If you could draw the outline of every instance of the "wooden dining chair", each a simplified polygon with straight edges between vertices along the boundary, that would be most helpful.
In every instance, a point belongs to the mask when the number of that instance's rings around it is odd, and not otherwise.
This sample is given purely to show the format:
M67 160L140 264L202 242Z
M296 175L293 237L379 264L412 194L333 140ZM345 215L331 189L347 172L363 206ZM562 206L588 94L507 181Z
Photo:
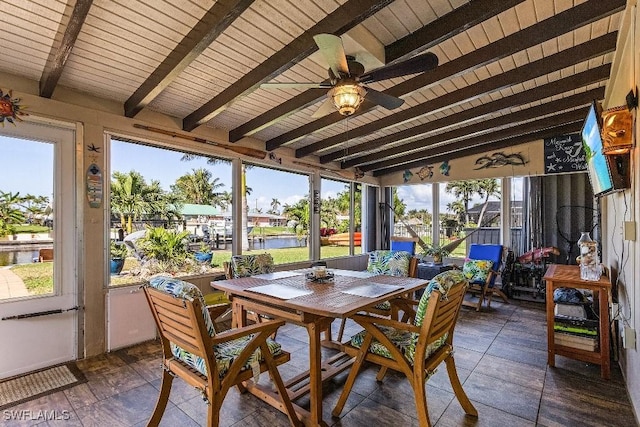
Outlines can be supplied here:
M441 362L445 362L450 381L456 397L466 414L477 417L477 411L468 398L462 387L457 372L453 356L453 333L462 302L468 283L460 271L453 270L441 273L431 280L417 307L413 323L403 323L395 320L366 315L356 315L352 318L365 329L352 337L349 343L344 346L344 351L356 358L345 384L344 388L332 413L336 418L341 413L360 369L365 361L381 366L376 379L382 381L388 368L404 374L413 388L418 420L421 427L430 426L426 395L426 382Z
M223 264L226 278L231 279L247 277L254 275L274 272L274 261L272 255L268 253L260 254L238 255L232 256L230 261ZM249 310L246 311L247 319L255 323L261 323L264 319L269 320L273 318L265 314L259 313ZM272 338L276 339L275 332Z
M163 349L163 372L159 398L147 426L158 426L166 408L174 376L180 377L188 384L198 389L208 405L208 426L215 427L219 426L221 406L229 389L237 385L242 392L248 387L260 388L261 393L269 400L278 404L287 415L292 426L302 426L295 412L278 370L277 366L288 361L291 356L269 337L285 322L271 321L217 333L205 305L201 292L195 285L169 277L155 277L143 288L159 332ZM277 393L258 385L258 375L267 370L276 387Z
M380 250L369 252L369 258L367 271L376 275L384 275L410 277L416 277L418 260L406 251ZM371 307L367 308L367 312L396 319L398 319L398 307L394 305L389 301L384 301ZM346 324L346 319L342 319L337 336L337 341L342 341Z

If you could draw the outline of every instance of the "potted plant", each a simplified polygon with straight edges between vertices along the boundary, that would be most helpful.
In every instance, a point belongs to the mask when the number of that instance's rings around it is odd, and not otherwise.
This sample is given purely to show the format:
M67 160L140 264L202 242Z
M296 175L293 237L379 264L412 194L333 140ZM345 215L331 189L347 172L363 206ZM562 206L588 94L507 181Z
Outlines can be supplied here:
M211 262L212 258L212 252L210 246L203 242L200 246L198 250L195 254L195 259L199 262Z
M442 259L450 254L450 251L443 246L439 245L429 245L424 251L424 255L432 256L434 264L438 264L442 263Z
M117 242L112 240L110 243L110 270L111 274L119 274L122 270L126 258L128 254L128 249L123 242Z

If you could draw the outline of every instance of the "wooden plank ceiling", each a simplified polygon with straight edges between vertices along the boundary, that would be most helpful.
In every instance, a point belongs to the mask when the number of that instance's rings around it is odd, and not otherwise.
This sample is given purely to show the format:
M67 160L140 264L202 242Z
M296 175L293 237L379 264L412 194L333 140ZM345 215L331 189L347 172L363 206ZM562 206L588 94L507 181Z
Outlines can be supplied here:
M380 176L420 164L455 158L578 130L590 101L604 97L625 0L182 0L14 0L3 4L4 46L0 71L21 75L39 82L41 96L56 98L56 88L62 86L122 103L124 116L134 117L145 108L182 119L185 132L204 125L228 131L228 143L243 144L247 137L263 141L266 149L293 148L297 157L318 156L322 163L337 162L343 168L357 168ZM320 33L366 39L384 53L383 63L394 64L425 52L432 52L440 59L436 70L367 84L369 88L404 99L402 107L389 111L366 100L354 115L347 118L336 112L318 119L310 117L326 98L327 89L311 88L266 89L260 85L267 82L321 82L327 79L327 66L312 37Z

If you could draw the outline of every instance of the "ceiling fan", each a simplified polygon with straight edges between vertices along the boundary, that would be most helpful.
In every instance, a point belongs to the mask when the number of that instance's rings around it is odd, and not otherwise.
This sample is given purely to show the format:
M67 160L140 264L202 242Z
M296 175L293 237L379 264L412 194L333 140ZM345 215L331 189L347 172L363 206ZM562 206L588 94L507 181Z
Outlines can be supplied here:
M328 73L328 80L318 83L265 83L260 86L266 88L298 88L302 87L317 88L329 88L327 99L313 114L312 118L320 118L337 110L343 115L348 116L353 114L365 99L390 110L400 107L404 102L404 100L364 86L365 84L387 79L428 71L436 68L438 64L438 57L432 53L422 54L401 62L384 66L365 73L364 66L352 56L346 56L341 38L331 34L319 34L314 36L314 40L329 66Z

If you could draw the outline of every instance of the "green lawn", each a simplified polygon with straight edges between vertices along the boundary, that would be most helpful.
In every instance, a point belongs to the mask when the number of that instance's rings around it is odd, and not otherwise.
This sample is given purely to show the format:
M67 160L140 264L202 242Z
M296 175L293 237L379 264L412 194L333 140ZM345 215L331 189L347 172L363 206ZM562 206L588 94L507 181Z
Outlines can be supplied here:
M16 265L11 267L11 271L20 277L26 286L30 295L39 295L48 294L53 292L53 262L47 262L43 263L37 263Z
M48 233L50 230L50 228L44 226L36 225L19 225L15 227L16 233L17 234L27 233L29 234L44 233Z

